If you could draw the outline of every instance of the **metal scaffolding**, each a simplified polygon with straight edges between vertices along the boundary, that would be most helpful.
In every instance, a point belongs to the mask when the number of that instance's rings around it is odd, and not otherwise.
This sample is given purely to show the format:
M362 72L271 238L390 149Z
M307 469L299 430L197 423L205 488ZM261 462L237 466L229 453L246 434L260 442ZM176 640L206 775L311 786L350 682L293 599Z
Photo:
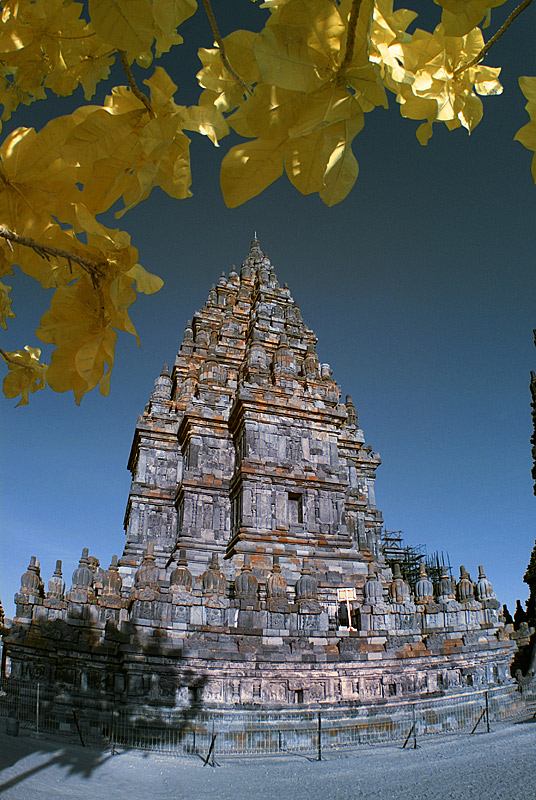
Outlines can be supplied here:
M436 551L429 555L425 545L407 545L404 541L401 530L393 531L385 529L382 533L382 551L387 564L392 568L395 563L399 564L403 576L413 590L419 577L421 563L425 564L428 576L435 584L439 579L442 570L446 569L449 576L452 577L452 569L448 552Z

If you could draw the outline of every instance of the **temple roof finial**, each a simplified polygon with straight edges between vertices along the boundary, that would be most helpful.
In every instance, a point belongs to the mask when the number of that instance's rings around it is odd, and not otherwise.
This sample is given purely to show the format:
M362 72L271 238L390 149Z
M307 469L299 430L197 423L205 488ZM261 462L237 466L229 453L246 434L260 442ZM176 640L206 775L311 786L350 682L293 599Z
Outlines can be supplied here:
M257 233L255 230L254 237L251 242L250 250L248 258L263 258L264 254L260 248L260 243L257 237Z

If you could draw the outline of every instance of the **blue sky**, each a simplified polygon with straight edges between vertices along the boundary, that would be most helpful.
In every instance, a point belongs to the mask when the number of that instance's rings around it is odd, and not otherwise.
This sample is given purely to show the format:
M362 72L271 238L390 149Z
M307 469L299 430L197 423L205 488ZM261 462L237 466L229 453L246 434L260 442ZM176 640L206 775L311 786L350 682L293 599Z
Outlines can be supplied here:
M158 191L120 221L140 250L140 263L165 279L164 290L150 297L141 296L131 313L142 342L141 348L126 334L120 335L109 398L88 394L77 408L72 396L43 392L32 396L28 407L14 408L14 402L2 398L2 499L0 596L8 616L13 614L13 595L32 554L40 561L45 582L50 578L57 558L62 558L67 585L84 545L107 566L113 553L121 553L124 544L123 519L130 484L126 465L135 425L164 362L172 363L187 321L204 302L212 283L245 258L255 229L282 282L287 282L305 320L317 335L320 360L329 362L344 394L351 393L368 443L382 454L375 493L388 529L402 530L408 544L426 544L429 552L447 550L454 568L465 563L474 578L483 563L501 601L512 607L529 592L522 579L534 542L534 499L531 482L529 373L536 365L531 329L536 328L534 258L536 190L530 174L531 155L512 137L528 119L516 77L535 73L532 39L536 9L531 7L491 51L486 63L502 66L503 96L484 99L484 119L470 137L461 129L451 133L438 129L425 149L415 139L416 123L401 119L393 97L388 111L378 110L369 116L353 147L361 170L356 186L342 204L327 209L317 197L301 197L284 178L246 205L229 211L220 196L218 173L221 157L235 141L229 136L218 150L199 136L192 144L194 198L176 202ZM12 280L16 317L3 337L4 350L38 344L34 332L50 298L32 281L19 273ZM195 102L195 49L187 44L168 60L168 68L179 87L179 102ZM258 7L235 0L227 4L225 24L254 27ZM201 11L183 33L210 47L211 33ZM46 120L47 104L36 103L15 122L40 127ZM69 101L53 106L54 113L68 113Z

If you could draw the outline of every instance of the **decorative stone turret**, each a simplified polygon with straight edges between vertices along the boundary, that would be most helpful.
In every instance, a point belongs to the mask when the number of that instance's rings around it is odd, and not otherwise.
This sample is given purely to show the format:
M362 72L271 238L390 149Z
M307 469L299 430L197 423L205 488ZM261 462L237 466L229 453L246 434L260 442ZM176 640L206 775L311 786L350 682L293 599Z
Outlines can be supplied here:
M15 594L14 599L16 606L16 619L25 620L31 619L33 615L35 604L42 604L43 590L39 567L36 557L32 556L27 570L21 577L21 584L19 592Z
M272 570L268 577L266 586L267 608L270 612L279 613L287 613L289 609L287 594L287 583L281 572L281 568L279 562L279 556L274 554Z
M315 347L313 343L309 342L303 364L303 374L308 382L319 381L319 361L315 351Z
M105 604L110 605L111 603L120 605L122 584L122 579L119 571L117 555L113 555L108 570L103 571L102 580L102 599Z
M203 594L204 598L220 597L224 597L225 593L226 585L225 577L220 570L218 556L214 551L211 558L208 568L202 575L202 580Z
M495 594L491 583L486 577L483 566L479 564L479 576L475 588L476 599L484 604L487 601L493 600L497 603L496 608L500 607L496 600Z
M420 563L419 568L419 578L416 583L415 588L415 599L417 604L426 604L433 601L434 597L434 591L433 584L427 574L425 563Z
M347 423L349 427L355 428L359 428L358 421L358 415L352 400L351 396L348 394L346 397L345 405L347 413Z
M67 613L69 618L84 620L94 619L96 615L94 607L95 600L94 579L94 572L89 565L89 553L88 548L83 548L78 567L73 571L71 589L66 593L65 598L68 604L68 608Z
M134 587L130 593L131 616L138 619L151 620L157 618L160 610L160 593L159 572L154 553L154 542L149 541L143 556L142 561L134 576Z
M280 337L279 345L275 353L272 367L274 378L274 382L285 385L285 379L292 382L297 374L297 365L295 356L293 350L289 347L287 335L284 332Z
M70 599L75 600L75 595L80 595L80 601L87 601L88 597L93 596L93 587L94 571L89 567L88 560L89 548L83 548L78 567L74 571L72 577L72 584L70 592Z
M368 574L366 582L364 586L364 595L365 603L371 606L373 606L383 602L383 584L377 574L373 564L368 564Z
M48 588L47 599L63 600L65 593L65 583L62 576L62 560L56 560L56 567L53 576L48 583Z
M317 581L313 575L306 559L304 559L302 565L301 576L297 582L295 587L296 595L296 601L299 613L314 614L318 614L322 611L318 598L318 586Z
M100 595L102 588L102 583L104 571L100 566L100 560L96 556L88 555L87 562L88 566L92 572L93 576L92 587L95 595Z
M461 603L468 603L474 601L474 586L467 571L463 565L460 568L460 580L459 580L456 588L457 600Z
M170 400L172 383L168 365L165 363L159 377L155 381L154 388L151 394L151 403L161 403Z
M226 577L220 569L218 557L217 553L213 552L211 558L208 568L201 576L203 604L205 614L206 624L216 626L225 624L227 618L226 613L229 603L226 594Z
M252 571L249 554L244 555L244 563L241 571L235 579L235 598L239 603L241 609L258 610L259 605L258 600L258 581Z
M150 541L144 554L142 562L135 575L135 586L137 590L150 589L159 589L159 576L154 553L154 543Z
M456 600L456 592L454 580L449 576L447 567L442 566L437 588L437 595L439 603L448 603Z
M40 597L40 584L41 586L39 567L35 556L32 556L26 572L21 577L21 581L20 594L25 598L36 597ZM21 600L14 602L25 602L21 597Z
M172 572L170 576L170 591L174 596L180 593L190 593L192 588L192 575L188 567L185 548L181 548L179 554L178 565Z
M403 579L399 563L395 563L393 566L393 579L389 588L389 597L393 603L405 605L411 601L410 589L408 584Z

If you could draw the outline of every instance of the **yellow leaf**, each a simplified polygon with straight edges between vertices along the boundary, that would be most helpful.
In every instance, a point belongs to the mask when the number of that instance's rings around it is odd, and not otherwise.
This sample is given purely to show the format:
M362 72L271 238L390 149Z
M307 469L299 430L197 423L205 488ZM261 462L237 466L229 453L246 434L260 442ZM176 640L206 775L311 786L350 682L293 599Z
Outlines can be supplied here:
M522 76L519 79L519 84L521 89L527 100L531 103L536 103L536 77Z
M7 318L15 318L15 314L11 309L12 299L8 296L12 288L0 281L0 325L5 329L7 329Z
M77 374L86 382L88 386L94 386L99 382L104 374L104 366L111 350L113 355L113 347L110 348L112 342L115 346L117 335L113 329L108 328L104 334L86 342L76 351L74 362ZM106 339L107 347L103 346Z
M113 327L136 333L125 310L135 301L136 295L131 286L132 278L117 274L110 277L95 288L87 277L83 276L70 286L60 288L55 291L50 308L43 316L37 334L41 341L53 343L57 346L52 355L47 375L48 383L54 391L61 392L73 390L77 404L81 401L83 394L92 389L104 378L103 389L107 387L108 381L105 377L105 367L111 368L113 363L116 334Z
M159 161L154 185L157 185L170 196L179 199L183 199L192 196L190 189L191 181L191 176L189 150L190 141L184 133L178 132L174 137L167 151L163 153Z
M45 96L43 85L59 94L64 95L72 93L79 83L83 84L87 94L92 83L106 76L113 59L109 45L105 45L80 15L83 8L81 3L62 0L27 0L23 2L4 3L2 23L0 30L0 50L3 75L10 75L9 81L0 86L0 100L4 105L4 120L8 118L19 102L29 103Z
M158 107L159 105L163 111L176 112L178 106L173 102L173 97L177 89L177 85L172 80L166 71L161 67L157 65L151 78L144 80L143 83L149 87L151 94L151 103Z
M531 169L534 182L536 183L536 77L523 76L519 78L520 86L525 96L529 102L524 106L530 117L530 122L523 126L516 134L514 139L520 142L526 148L534 152Z
M219 146L219 140L229 133L229 127L221 112L213 105L202 105L198 106L191 106L183 110L181 116L183 129L191 130L207 136L212 141L215 146Z
M441 23L443 31L447 36L464 36L479 24L491 8L495 8L504 4L507 0L433 0L443 8Z
M417 129L416 136L419 142L422 146L426 146L433 133L433 125L431 121L427 121L426 123L422 123Z
M324 82L328 80L333 70L330 63L325 61L317 51L307 45L295 30L275 25L265 29L254 45L254 51L262 79L265 83L289 90L308 92L317 88Z
M288 131L296 124L302 111L306 106L308 99L307 95L282 89L264 84L259 84L256 88L253 95L235 112L229 120L232 128L242 136L279 140L288 135Z
M309 134L298 139L290 139L285 154L285 167L288 177L296 188L303 194L319 192L321 199L328 205L333 205L346 197L357 177L357 163L351 151L351 142L363 126L363 114L357 102L351 99L357 113L330 125L321 127Z
M363 111L368 112L379 106L387 108L388 104L384 86L381 80L379 68L372 64L361 67L351 67L345 71L345 81L356 91L356 97Z
M21 398L17 406L28 404L29 392L34 392L46 387L47 365L38 362L42 351L38 348L33 348L25 345L24 351L1 352L2 357L7 364L10 371L5 377L3 383L3 390L6 398L14 398L20 394Z
M403 81L396 84L397 99L401 106L401 115L415 119L425 119L428 123L420 127L417 136L422 144L426 144L431 134L431 124L435 121L442 121L451 129L462 124L471 132L482 116L482 104L475 94L499 94L503 89L498 81L499 69L481 66L464 68L483 47L482 32L477 28L464 37L451 37L443 35L440 25L432 34L417 29L410 41L401 42L389 47L391 54L403 67Z
M244 30L239 30L234 31L224 38L225 49L228 60L235 72L246 82L252 84L257 83L260 79L260 74L253 50L254 43L258 38L259 34Z
M321 159L324 146L324 132L319 130L308 135L290 141L284 157L285 170L289 179L298 191L305 195L322 191L325 166Z
M307 45L323 55L327 63L335 64L341 48L341 38L345 32L345 27L340 14L335 5L329 0L291 0L281 8L277 18L278 25L296 29L300 36L306 37Z
M283 169L283 157L287 141L267 140L258 139L254 141L235 146L227 153L222 162L220 179L223 196L228 207L233 208L256 196L282 175Z
M483 114L482 102L474 94L470 94L465 100L463 107L457 115L462 125L467 129L469 134L480 121Z
M345 88L337 82L333 81L307 96L307 102L302 105L300 114L288 131L291 138L305 136L317 130L331 125L337 122L354 118L359 118L361 128L364 123L363 113L355 96L349 94Z
M13 258L13 246L10 247L5 239L1 238L0 241L0 277L14 274L12 267L15 262Z
M41 286L45 289L55 288L61 285L67 285L82 274L82 269L74 262L62 257L51 258L45 258L38 252L30 248L14 244L13 254L14 262L18 264L23 272L41 283ZM84 251L85 246L76 239L73 231L63 230L57 223L50 223L47 228L40 233L39 242L49 247L57 248L78 255L87 255Z
M89 11L93 27L99 36L115 49L126 51L130 57L135 57L150 49L153 41L153 18L150 0L89 0Z
M61 218L69 214L71 203L79 193L76 184L77 166L66 164L60 155L61 146L72 124L69 118L59 118L51 122L38 134L32 129L19 128L7 137L0 148L0 173L3 191L0 195L0 217L5 225L20 234L38 239L54 217Z
M168 52L173 45L182 43L183 39L176 31L176 28L193 15L197 9L197 4L195 0L153 0L152 5L152 10L154 25L154 31L156 39L156 57L159 58L163 53Z
M88 39L82 40L83 48L80 44L77 53L71 53L68 62L63 62L61 66L51 70L45 78L44 85L60 96L71 95L80 83L84 90L85 99L89 100L95 93L97 84L108 77L112 66L115 60L115 53L111 51L109 45L103 42L97 37L88 35Z
M147 294L152 294L160 290L164 284L163 280L159 277L146 271L140 264L137 264L124 274L127 276L132 277L136 280L136 291Z
M327 206L332 206L342 201L347 195L353 186L358 176L358 164L352 151L351 144L353 139L358 132L355 121L343 121L333 125L324 132L324 151L329 154L323 178L323 188L318 195Z

